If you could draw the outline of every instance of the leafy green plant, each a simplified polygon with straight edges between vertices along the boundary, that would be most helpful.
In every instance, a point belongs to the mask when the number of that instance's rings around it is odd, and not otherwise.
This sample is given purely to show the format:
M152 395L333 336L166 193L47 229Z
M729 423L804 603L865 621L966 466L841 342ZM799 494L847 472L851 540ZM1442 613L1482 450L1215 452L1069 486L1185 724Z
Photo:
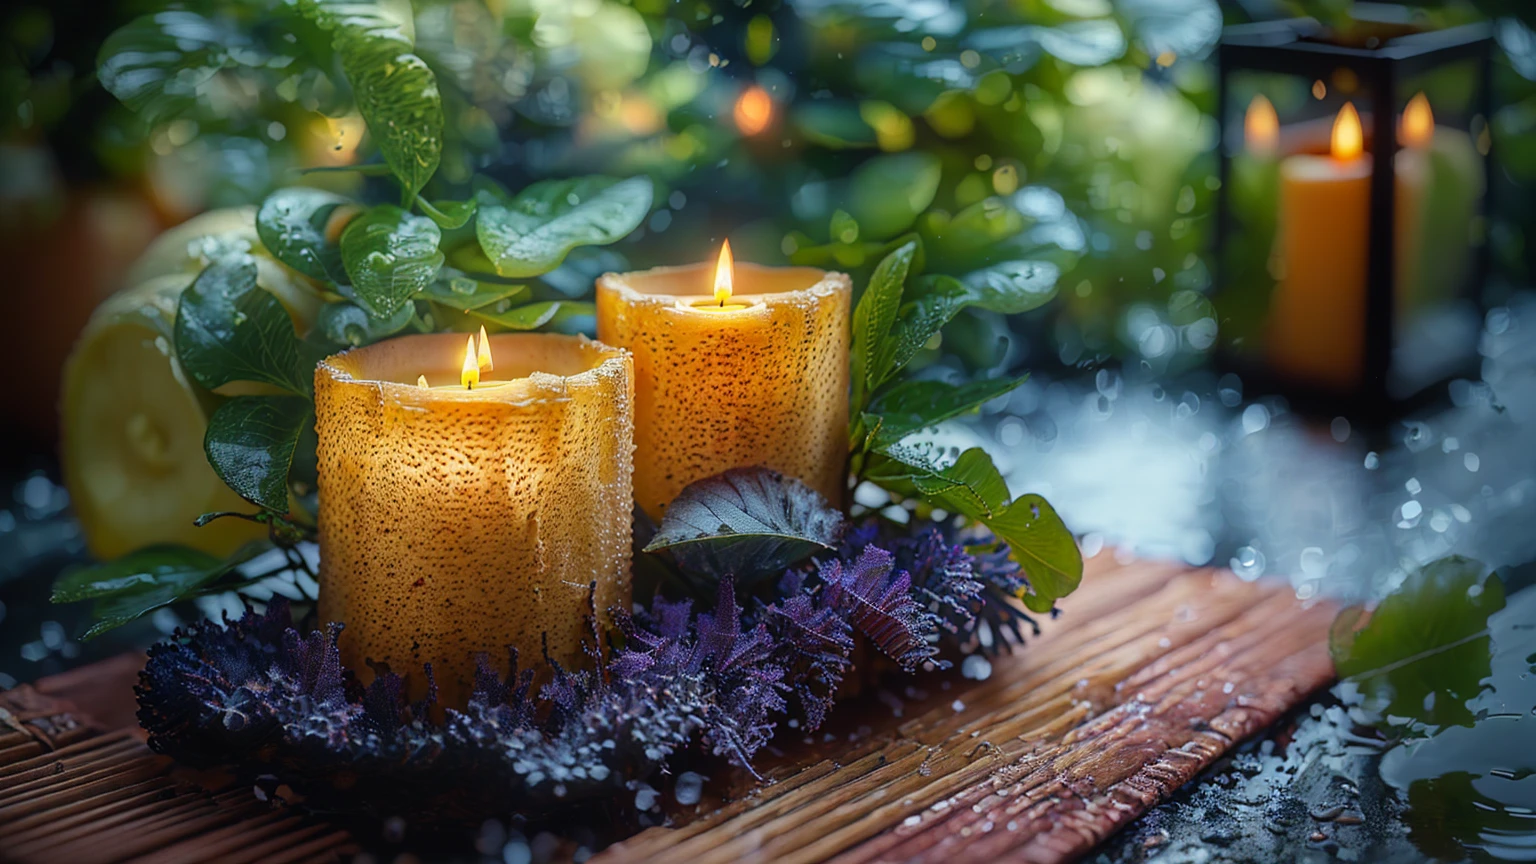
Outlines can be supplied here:
M1036 494L1012 498L1003 477L985 451L975 447L947 460L905 441L911 433L974 410L1020 385L1024 378L983 379L959 384L907 377L901 374L917 352L963 309L973 306L1019 312L1039 307L1054 296L1054 285L1038 278L1045 268L1030 262L1009 262L966 284L943 275L915 276L913 265L918 256L919 240L905 242L879 262L853 314L850 450L854 480L872 482L899 496L912 497L986 527L1028 576L1030 591L1020 598L1031 611L1045 612L1080 584L1083 562L1076 543L1047 501Z

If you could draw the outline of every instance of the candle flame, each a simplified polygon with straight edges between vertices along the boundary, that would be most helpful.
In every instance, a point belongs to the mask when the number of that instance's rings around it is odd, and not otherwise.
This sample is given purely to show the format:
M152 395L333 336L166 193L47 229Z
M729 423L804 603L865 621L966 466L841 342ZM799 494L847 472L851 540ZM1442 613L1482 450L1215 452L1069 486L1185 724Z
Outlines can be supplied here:
M423 389L428 389L429 385L427 380L423 374L418 376L417 386Z
M477 361L475 338L472 334L467 337L466 351L461 374L461 385L467 389L473 389L474 385L478 384L480 379L480 371Z
M1247 110L1244 120L1244 139L1248 150L1259 155L1273 155L1278 148L1279 122L1277 113L1272 103L1264 95L1260 94L1254 97Z
M1349 160L1359 157L1363 152L1363 131L1359 115L1352 102L1346 102L1337 115L1331 134L1331 151L1334 158L1342 160Z
M714 283L714 296L720 306L724 306L733 293L733 276L734 262L728 239L723 244L718 260Z
M733 109L733 119L742 133L747 136L753 136L765 130L771 121L774 107L772 97L761 86L753 85L746 88L738 98Z
M477 365L480 371L485 372L494 371L494 364L485 327L481 325L479 332L479 340L477 358Z
M1435 127L1433 114L1426 96L1423 92L1419 92L1410 101L1406 107L1401 120L1400 138L1405 146L1417 147L1427 145L1433 140Z

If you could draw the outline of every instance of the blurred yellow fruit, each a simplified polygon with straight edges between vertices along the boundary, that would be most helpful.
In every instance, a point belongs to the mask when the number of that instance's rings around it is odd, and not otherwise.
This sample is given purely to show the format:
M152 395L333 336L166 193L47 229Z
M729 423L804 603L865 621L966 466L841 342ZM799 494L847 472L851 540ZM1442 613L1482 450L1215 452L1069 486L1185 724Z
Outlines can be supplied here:
M63 369L61 458L65 481L92 554L106 560L154 543L177 543L222 555L266 534L263 526L243 520L221 519L199 529L192 521L205 512L256 509L225 486L207 462L202 445L214 398L188 381L174 355L173 330L178 299L212 255L225 248L245 249L257 256L259 285L280 299L302 331L313 321L321 302L309 281L270 258L260 244L254 228L255 208L237 208L206 213L162 234L129 271L129 287L105 300L93 313Z

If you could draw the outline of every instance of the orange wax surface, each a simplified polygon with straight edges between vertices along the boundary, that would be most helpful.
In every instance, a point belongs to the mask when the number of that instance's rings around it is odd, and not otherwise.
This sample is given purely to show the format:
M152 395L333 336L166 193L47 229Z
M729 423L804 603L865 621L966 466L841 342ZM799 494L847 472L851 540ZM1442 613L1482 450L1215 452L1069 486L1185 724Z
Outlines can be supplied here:
M724 309L695 305L712 297L714 262L625 274L605 274L597 283L598 339L633 352L635 371L635 497L649 517L659 521L667 504L689 483L736 466L763 465L800 479L838 505L846 482L850 283L848 276L809 268L773 268L737 263L734 272L734 291Z
M1363 368L1363 331L1365 312L1371 166L1368 154L1344 160L1330 156L1296 155L1282 160L1280 186L1280 216L1277 231L1283 274L1276 288L1269 319L1268 354L1271 365L1289 376L1340 388L1352 387L1359 379Z
M345 623L340 642L344 662L366 682L374 675L365 661L381 662L410 677L413 699L426 691L422 665L431 662L443 705L463 706L472 688L475 652L484 652L505 672L508 644L517 648L522 667L541 667L546 637L550 656L569 668L580 665L590 582L599 614L630 603L632 408L632 365L625 353L579 336L520 334L491 336L496 379L474 389L417 385L418 375L437 385L458 380L465 342L462 333L402 337L330 357L317 368L315 392L320 490L321 620Z

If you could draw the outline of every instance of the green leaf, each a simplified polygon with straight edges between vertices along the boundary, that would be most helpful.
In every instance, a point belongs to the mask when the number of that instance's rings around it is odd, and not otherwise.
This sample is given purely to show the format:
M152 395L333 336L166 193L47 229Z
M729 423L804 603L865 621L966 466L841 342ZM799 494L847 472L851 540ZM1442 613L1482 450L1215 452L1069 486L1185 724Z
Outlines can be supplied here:
M263 246L281 262L314 279L345 284L347 280L339 245L327 239L325 227L337 208L349 203L346 198L318 189L295 187L278 190L264 200L257 215L257 230Z
M905 280L917 247L917 242L908 242L894 250L878 264L854 312L851 350L857 403L860 394L867 393L886 377L878 362L882 345L896 320L900 307Z
M203 446L209 462L226 485L247 500L269 510L284 513L289 511L288 477L299 439L313 422L313 405L307 398L286 396L239 396L226 401L211 415Z
M1030 592L1019 598L1029 610L1039 613L1050 612L1057 599L1069 595L1080 585L1083 571L1083 560L1075 539L1046 499L1036 494L1027 494L1015 499L1000 515L979 520L1000 539L1008 544L1010 556L1024 571L1030 581Z
M426 214L444 230L453 230L464 227L474 215L477 208L477 201L473 199L462 201L441 201L430 203L420 199L416 202Z
M396 30L380 29L337 36L336 46L359 109L384 158L410 198L415 196L434 174L441 160L444 117L442 102L434 74L423 59L411 52L411 42Z
M980 448L968 449L951 465L941 466L911 447L889 446L871 455L864 478L901 494L918 494L936 507L967 517L987 527L1009 550L1010 558L1022 568L1030 583L1029 590L1019 597L1030 610L1041 613L1051 611L1056 600L1071 593L1080 583L1083 570L1082 556L1072 535L1045 499L1030 493L1009 502L1006 484L988 455Z
M89 639L178 600L193 596L224 574L270 548L268 541L259 541L243 547L228 559L219 559L202 551L180 546L158 545L138 550L118 559L68 572L56 581L51 599L55 604L94 600L93 612L96 622L83 636Z
M1042 261L1017 260L1003 262L968 274L963 281L972 294L970 304L1003 314L1020 314L1044 305L1056 296L1060 271L1056 264Z
M878 447L895 444L908 435L977 409L983 404L1010 392L1027 380L1028 375L1017 378L1001 378L980 380L958 385L941 381L903 381L883 392L872 401L867 414L878 416L878 427L875 431L873 444Z
M523 284L490 282L470 277L457 269L445 268L434 282L416 296L417 299L424 299L463 312L479 309L499 302L520 299L529 293L529 288Z
M332 31L334 48L353 90L354 100L385 160L405 190L407 200L413 199L435 172L440 162L443 142L444 115L442 99L434 74L423 59L412 52L415 47L387 6L374 0L297 0L300 11L323 29Z
M298 395L307 395L313 387L313 357L303 351L289 315L272 295L257 286L257 266L252 256L242 253L223 258L209 265L180 297L175 325L175 345L182 368L200 385L212 389L237 381L268 383Z
M347 301L323 305L317 317L316 327L331 344L358 347L374 343L404 330L411 322L416 312L414 304L407 304L401 307L395 315L387 319L376 318L361 307Z
M258 53L243 30L228 20L214 20L192 11L175 10L140 16L112 33L102 45L98 55L98 77L104 88L152 127L168 121L194 106L217 74L227 68L266 62L267 58Z
M473 317L506 330L523 331L536 329L557 319L577 315L595 315L595 304L588 302L564 301L543 301L518 307L499 313L493 313L482 309L472 310L469 314Z
M778 573L814 554L833 550L843 526L843 514L802 482L762 467L734 469L690 484L667 506L661 527L644 550L650 553L669 549L683 567L696 572L729 575L744 579Z
M876 360L869 369L879 371L867 384L871 390L878 387L906 366L921 348L971 300L969 289L948 276L933 276L923 280L925 292L901 306L896 322L889 335L879 343L876 353Z
M849 184L849 198L846 208L860 227L860 233L867 239L881 239L894 236L910 227L919 215L931 205L937 191L941 175L941 164L938 156L918 151L877 156L866 161L853 171Z
M600 176L535 183L508 202L483 191L476 231L481 246L500 275L519 278L540 275L556 268L574 247L614 243L634 230L650 210L653 191L651 181L642 177L618 181Z
M1367 713L1396 722L1412 721L1433 727L1472 726L1475 719L1466 702L1481 691L1481 681L1490 674L1489 616L1505 607L1503 583L1480 562L1453 555L1434 562L1413 573L1368 616L1359 606L1344 610L1334 622L1329 647L1339 676L1359 688Z
M340 247L343 261L358 301L378 319L391 319L416 294L432 284L445 258L439 247L442 232L432 220L411 214L394 205L380 205L370 209L350 223L342 234Z

